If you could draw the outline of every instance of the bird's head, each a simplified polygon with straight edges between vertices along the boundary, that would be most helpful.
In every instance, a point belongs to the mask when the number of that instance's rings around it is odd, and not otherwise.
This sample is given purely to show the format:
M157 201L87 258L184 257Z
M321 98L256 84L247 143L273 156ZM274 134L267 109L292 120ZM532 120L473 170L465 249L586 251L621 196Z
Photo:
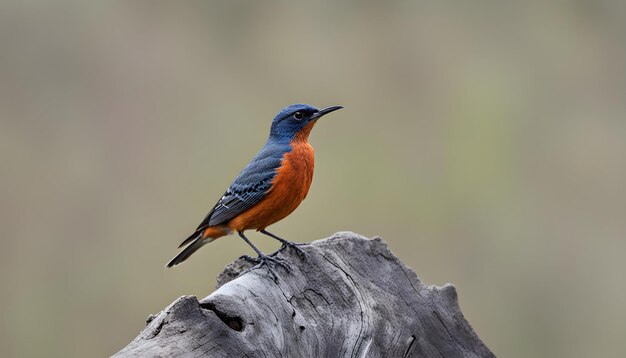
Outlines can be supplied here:
M292 104L282 109L273 120L270 132L270 139L284 141L292 141L299 133L306 139L310 131L318 119L327 114L333 111L343 108L342 106L333 106L322 109L318 109L310 105L304 104Z

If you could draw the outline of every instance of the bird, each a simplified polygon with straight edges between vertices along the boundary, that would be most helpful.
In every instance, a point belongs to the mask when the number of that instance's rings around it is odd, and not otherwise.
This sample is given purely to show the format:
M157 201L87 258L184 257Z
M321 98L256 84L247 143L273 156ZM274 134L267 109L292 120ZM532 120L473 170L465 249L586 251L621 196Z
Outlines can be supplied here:
M320 118L330 113L343 108L343 106L333 106L321 109L307 104L292 104L279 111L272 122L268 139L265 144L244 169L239 174L192 234L179 245L182 250L165 266L172 267L183 262L203 246L221 237L236 233L257 253L257 259L243 254L242 258L262 266L266 265L276 280L272 267L279 265L289 269L286 263L272 255L267 255L258 249L243 233L247 230L255 230L282 243L280 251L286 248L296 249L299 255L304 258L304 252L293 243L267 231L267 227L283 219L292 213L306 197L312 182L314 170L314 149L307 141L312 129Z

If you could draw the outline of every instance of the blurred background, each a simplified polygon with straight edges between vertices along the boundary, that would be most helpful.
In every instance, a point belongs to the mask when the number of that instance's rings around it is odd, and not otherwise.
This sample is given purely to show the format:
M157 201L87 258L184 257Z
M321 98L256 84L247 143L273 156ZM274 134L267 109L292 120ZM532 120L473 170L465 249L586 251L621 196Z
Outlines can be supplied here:
M139 333L148 314L157 312L182 294L209 295L223 266L250 249L238 237L221 238L175 269L163 268L233 179L265 141L273 115L288 103L303 102L322 107L339 104L347 107L319 122L309 139L316 149L316 176L308 198L293 215L272 227L275 233L295 241L313 241L345 229L383 238L426 284L455 284L465 316L494 354L504 357L624 357L626 328L626 3L622 1L430 2L393 1L251 2L64 2L24 1L3 4L0 13L0 316L0 344L4 356L106 357L122 348ZM277 248L273 241L253 233L251 239L267 252Z

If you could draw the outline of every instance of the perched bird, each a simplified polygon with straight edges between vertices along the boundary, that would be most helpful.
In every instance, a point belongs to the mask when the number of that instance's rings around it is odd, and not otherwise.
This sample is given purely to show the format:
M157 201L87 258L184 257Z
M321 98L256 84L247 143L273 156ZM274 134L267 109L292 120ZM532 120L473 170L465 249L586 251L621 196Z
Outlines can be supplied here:
M180 248L186 246L181 252L168 263L167 268L181 263L202 246L219 238L236 232L258 254L258 258L254 259L246 255L242 256L248 260L263 265L267 265L273 274L272 267L277 264L287 266L276 258L263 253L244 236L244 231L254 229L281 242L282 249L288 247L295 248L302 257L303 252L292 243L266 231L266 228L284 218L294 211L305 198L311 185L314 169L314 150L308 142L308 136L319 118L344 107L336 106L320 109L304 104L292 104L283 109L277 114L272 123L268 140L259 152L235 179L217 203L200 224L194 233L181 243Z

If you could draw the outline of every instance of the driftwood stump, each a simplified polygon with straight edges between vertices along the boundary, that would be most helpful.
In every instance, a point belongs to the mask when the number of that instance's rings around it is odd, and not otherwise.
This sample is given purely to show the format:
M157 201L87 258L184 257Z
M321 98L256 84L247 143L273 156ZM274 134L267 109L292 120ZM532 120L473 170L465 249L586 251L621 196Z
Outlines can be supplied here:
M289 249L277 254L291 264L291 272L277 266L278 283L265 268L249 269L250 264L242 260L233 261L218 278L218 289L200 302L193 296L182 296L158 314L149 318L147 326L134 341L117 353L114 357L168 357L173 356L208 357L495 357L475 333L460 311L455 288L449 284L442 287L425 286L412 270L399 261L380 238L369 239L350 232L343 232L301 247L306 253L305 261Z

